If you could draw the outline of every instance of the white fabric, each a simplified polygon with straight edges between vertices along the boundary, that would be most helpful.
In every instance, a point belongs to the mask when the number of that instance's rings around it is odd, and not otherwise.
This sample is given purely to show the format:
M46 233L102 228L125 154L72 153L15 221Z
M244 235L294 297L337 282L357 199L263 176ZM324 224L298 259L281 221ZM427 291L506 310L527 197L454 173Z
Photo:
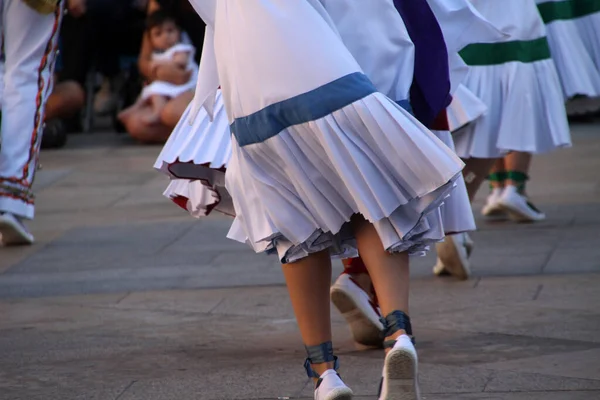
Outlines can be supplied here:
M169 184L163 195L172 200L183 197L186 201L186 209L192 217L199 218L205 216L214 210L218 211L226 215L233 216L235 215L231 198L224 186L213 186L209 187L199 180L177 179L172 179Z
M600 33L600 28L589 26L588 21L593 21L600 24L599 13L584 17L567 20L555 20L546 25L548 36L548 40L559 76L565 98L569 100L567 104L567 111L569 115L577 115L589 113L600 110L600 64L595 57L595 51L593 47L594 37ZM538 4L547 3L553 0L537 0Z
M5 61L3 79L0 84L3 86L0 158L0 212L9 212L23 218L34 218L34 206L31 188L36 170L43 127L45 103L52 90L52 74L55 61L58 35L62 6L55 14L43 15L35 11L20 0L0 0L0 35L3 39Z
M600 71L600 12L582 17L574 20L578 27L582 38L588 51L594 60L596 66Z
M549 43L566 98L570 98L577 95L583 95L589 97L596 97L600 96L600 70L595 64L580 35L576 20L560 20L554 21L547 25Z
M344 44L373 83L377 89L395 101L408 100L410 87L412 82L414 69L414 47L400 14L396 10L392 0L374 1L320 0L330 16L337 29ZM360 30L356 27L360 22ZM357 21L357 15L362 18Z
M189 80L184 84L179 85L163 81L155 81L144 87L141 94L141 98L145 100L155 95L164 96L170 98L175 98L181 94L194 89L198 78L198 67L194 61L195 49L191 44L179 43L166 50L165 52L155 53L152 56L153 61L158 62L164 62L172 60L177 53L187 53L188 57L188 64L186 69L192 72Z
M444 36L449 57L449 61L451 88L451 94L456 91L468 72L468 68L458 53L461 49L475 41L492 42L509 39L510 35L484 17L468 0L427 0L437 19Z
M341 37L364 71L373 81L379 90L390 97L398 100L407 98L414 67L414 47L404 27L404 23L395 9L391 0L375 4L363 2L349 2L345 0L321 0L339 32ZM163 149L155 167L161 169L177 160L189 163L172 165L170 170L180 177L202 179L211 188L216 179L221 179L220 171L212 171L216 175L207 176L207 167L196 164L212 162L212 168L218 168L225 164L223 155L231 152L229 136L220 128L211 133L201 127L206 126L210 116L201 109L201 104L194 100L181 119L193 121L193 128L186 124L180 123ZM443 216L449 219L449 228L444 228L448 232L466 231L474 229L474 222L464 183L461 177L456 188L447 200L447 210L456 210L462 214L450 216L448 211ZM466 13L461 9L462 25L472 26L477 24L469 20L475 18L476 22L484 25L492 38L503 35L474 12ZM217 94L214 113L214 124L221 125L223 116L219 114L222 109L221 97ZM454 0L450 11L454 12L461 7L473 10L465 0ZM440 132L442 141L453 148L451 136ZM357 15L369 34L356 30ZM195 99L202 98L200 84L202 78L202 71ZM389 26L397 27L390 36ZM212 202L216 196L203 198ZM198 205L190 207L192 211L198 209ZM455 30L458 22L453 21ZM457 40L453 36L449 36L451 40ZM205 102L212 103L208 97ZM459 44L452 48L460 48ZM224 136L227 140L221 141Z
M472 123L461 129L454 137L457 154L463 158L498 158L510 151L519 151L531 153L543 153L562 147L571 146L570 136L560 83L553 61L549 59L530 63L510 62L499 65L485 66L472 66L463 84L488 107L487 113ZM470 0L484 16L504 32L511 34L510 40L532 40L545 36L545 27L533 1L513 0L505 0L501 2L484 0Z
M225 169L231 157L231 141L229 127L225 110L223 105L221 92L217 91L215 102L215 118L213 123L205 110L200 108L198 117L193 119L189 117L193 110L193 104L188 105L180 120L163 148L156 161L154 167L172 178L170 183L164 194L168 198L182 197L187 199L187 209L193 217L207 216L213 209L231 216L235 214L231 197L225 188Z
M444 232L448 234L471 231L476 230L476 225L465 182L462 173L455 182L456 186L445 200L441 207L441 215L443 224ZM455 151L454 142L451 133L447 131L433 131L434 134L452 150Z
M474 121L483 115L484 115L487 110L487 106L466 87L461 83L453 94L453 98L451 103L447 110L447 114L450 131L453 132Z
M202 179L206 176L199 172L186 172L184 165L179 168L185 170L178 173L172 168L168 166L172 164L188 164L188 170L196 166L200 169L220 169L226 167L231 155L231 145L230 132L221 92L219 90L215 97L215 118L212 123L205 110L200 110L200 114L191 121L190 116L192 109L191 103L185 110L178 124L173 131L158 157L154 167L172 176L177 176L181 178L193 178Z
M282 262L294 261L314 251L329 248L333 256L349 257L358 255L351 234L341 229L354 213L360 213L374 224L385 248L390 251L408 251L413 254L420 254L427 249L427 245L444 238L439 206L452 189L462 166L460 160L429 131L424 128L405 111L381 94L375 93L318 120L290 127L264 142L241 147L233 139L233 154L226 176L226 186L234 201L237 222L230 231L229 237L250 244L258 252L276 249Z

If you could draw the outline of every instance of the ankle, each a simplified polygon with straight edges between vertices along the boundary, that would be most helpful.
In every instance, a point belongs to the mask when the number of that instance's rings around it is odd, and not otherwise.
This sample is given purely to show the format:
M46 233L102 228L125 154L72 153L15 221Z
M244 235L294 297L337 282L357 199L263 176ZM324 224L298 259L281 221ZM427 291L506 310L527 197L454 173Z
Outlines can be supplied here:
M395 310L386 315L386 317L381 319L384 326L383 335L385 338L384 343L384 347L386 350L386 354L393 346L398 338L404 335L410 340L414 342L410 317L404 312L399 310Z
M336 367L335 362L328 362L324 363L314 364L310 364L311 369L319 376L313 376L311 377L314 383L316 384L321 376L327 371L330 370L336 370Z
M518 171L507 171L507 179L506 183L507 185L515 187L518 193L525 196L526 188L526 183L529 179L529 176L525 173Z
M490 188L491 190L504 188L505 184L506 184L507 174L505 171L498 171L496 172L490 173L487 178L489 182Z
M331 340L318 345L310 346L305 346L307 357L304 366L308 376L317 382L321 375L328 370L338 370L338 362L337 358L333 353L333 348Z

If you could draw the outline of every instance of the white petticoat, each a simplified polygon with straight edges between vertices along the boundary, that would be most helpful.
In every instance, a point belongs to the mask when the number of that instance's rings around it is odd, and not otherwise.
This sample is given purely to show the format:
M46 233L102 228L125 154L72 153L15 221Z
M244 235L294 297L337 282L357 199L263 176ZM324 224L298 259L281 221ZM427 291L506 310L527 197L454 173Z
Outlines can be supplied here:
M201 109L196 117L191 119L192 103L188 106L154 164L155 168L173 179L164 193L166 197L174 200L182 198L188 199L186 208L192 216L197 217L207 215L214 210L230 215L234 214L231 198L225 189L225 169L231 156L231 136L220 90L215 98L214 121L211 121L205 110ZM181 206L180 201L175 202Z
M214 210L233 217L235 213L230 195L224 187L215 185L211 186L200 180L178 179L172 179L169 184L163 195L168 198L181 207L187 210L193 218L199 218L210 214Z
M549 59L530 63L512 62L496 65L471 67L463 84L488 107L488 111L475 121L456 132L453 136L457 154L462 158L499 158L511 151L519 151L537 154L551 151L558 148L571 146L571 142L563 98L553 60Z
M226 186L233 198L237 216L227 237L250 244L256 252L277 251L281 262L293 262L313 252L328 248L333 256L346 258L357 256L356 245L347 223L355 213L360 213L374 225L386 250L422 254L430 243L440 241L444 236L439 206L451 191L463 165L453 152L405 111L380 93L374 93L320 119L292 126L265 141L240 147L234 138L232 156L226 176Z

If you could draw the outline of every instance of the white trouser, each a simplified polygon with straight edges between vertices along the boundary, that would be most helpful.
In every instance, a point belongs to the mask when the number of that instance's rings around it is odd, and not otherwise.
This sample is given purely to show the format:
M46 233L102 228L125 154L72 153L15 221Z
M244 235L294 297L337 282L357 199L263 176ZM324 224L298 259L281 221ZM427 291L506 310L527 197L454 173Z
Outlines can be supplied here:
M0 212L7 212L29 219L34 217L34 203L32 185L38 161L44 117L44 110L47 99L52 89L52 74L56 57L59 29L62 13L62 0L58 5L55 13L46 15L37 12L21 0L0 0L0 24L4 57L4 73L0 82L4 86L0 91L0 102L2 106L2 116L0 136Z

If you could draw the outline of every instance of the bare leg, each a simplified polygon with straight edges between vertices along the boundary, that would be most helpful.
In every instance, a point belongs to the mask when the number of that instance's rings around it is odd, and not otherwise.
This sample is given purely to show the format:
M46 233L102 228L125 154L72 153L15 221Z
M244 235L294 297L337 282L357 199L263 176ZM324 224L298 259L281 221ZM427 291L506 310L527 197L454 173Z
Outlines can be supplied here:
M490 171L490 184L492 188L500 188L504 187L505 182L506 168L505 163L505 159L501 158L496 160Z
M154 112L149 105L141 105L143 106L138 106L125 118L122 121L130 135L137 140L144 143L164 143L168 138L171 132L171 129L161 124L149 124L144 121L144 115Z
M167 104L168 100L167 98L161 95L154 95L149 98L148 102L150 105L151 112L146 112L142 117L144 122L148 124L158 124L161 120L161 114L163 110Z
M527 176L529 171L532 158L532 156L530 153L518 152L512 152L505 157L504 161L506 165L506 170L511 173L508 178L506 183L509 185L514 186L518 188L521 194L525 194L525 181L514 176L515 172L524 174L524 176Z
M355 236L360 254L367 267L378 297L381 310L383 315L387 315L393 311L401 311L408 315L409 311L409 262L407 253L389 253L384 248L378 234L373 225L368 222L361 216L355 216L352 221ZM395 339L402 334L407 334L403 329L385 339Z
M486 159L470 158L462 161L464 161L466 165L463 171L463 173L470 201L473 202L475 196L495 162L495 159Z
M325 250L311 255L297 262L286 264L282 266L292 304L303 341L306 346L315 346L332 340L330 313L329 289L331 281L331 263L329 252ZM319 374L333 368L333 362L318 364L314 364L313 369Z
M138 99L135 103L120 112L118 116L119 121L125 125L127 125L130 121L134 115L138 114L140 110L148 106L145 100ZM137 117L133 117L134 120Z
M176 126L180 119L186 108L193 98L193 91L188 91L172 99L166 104L161 112L160 117L162 124L168 127L173 128Z

